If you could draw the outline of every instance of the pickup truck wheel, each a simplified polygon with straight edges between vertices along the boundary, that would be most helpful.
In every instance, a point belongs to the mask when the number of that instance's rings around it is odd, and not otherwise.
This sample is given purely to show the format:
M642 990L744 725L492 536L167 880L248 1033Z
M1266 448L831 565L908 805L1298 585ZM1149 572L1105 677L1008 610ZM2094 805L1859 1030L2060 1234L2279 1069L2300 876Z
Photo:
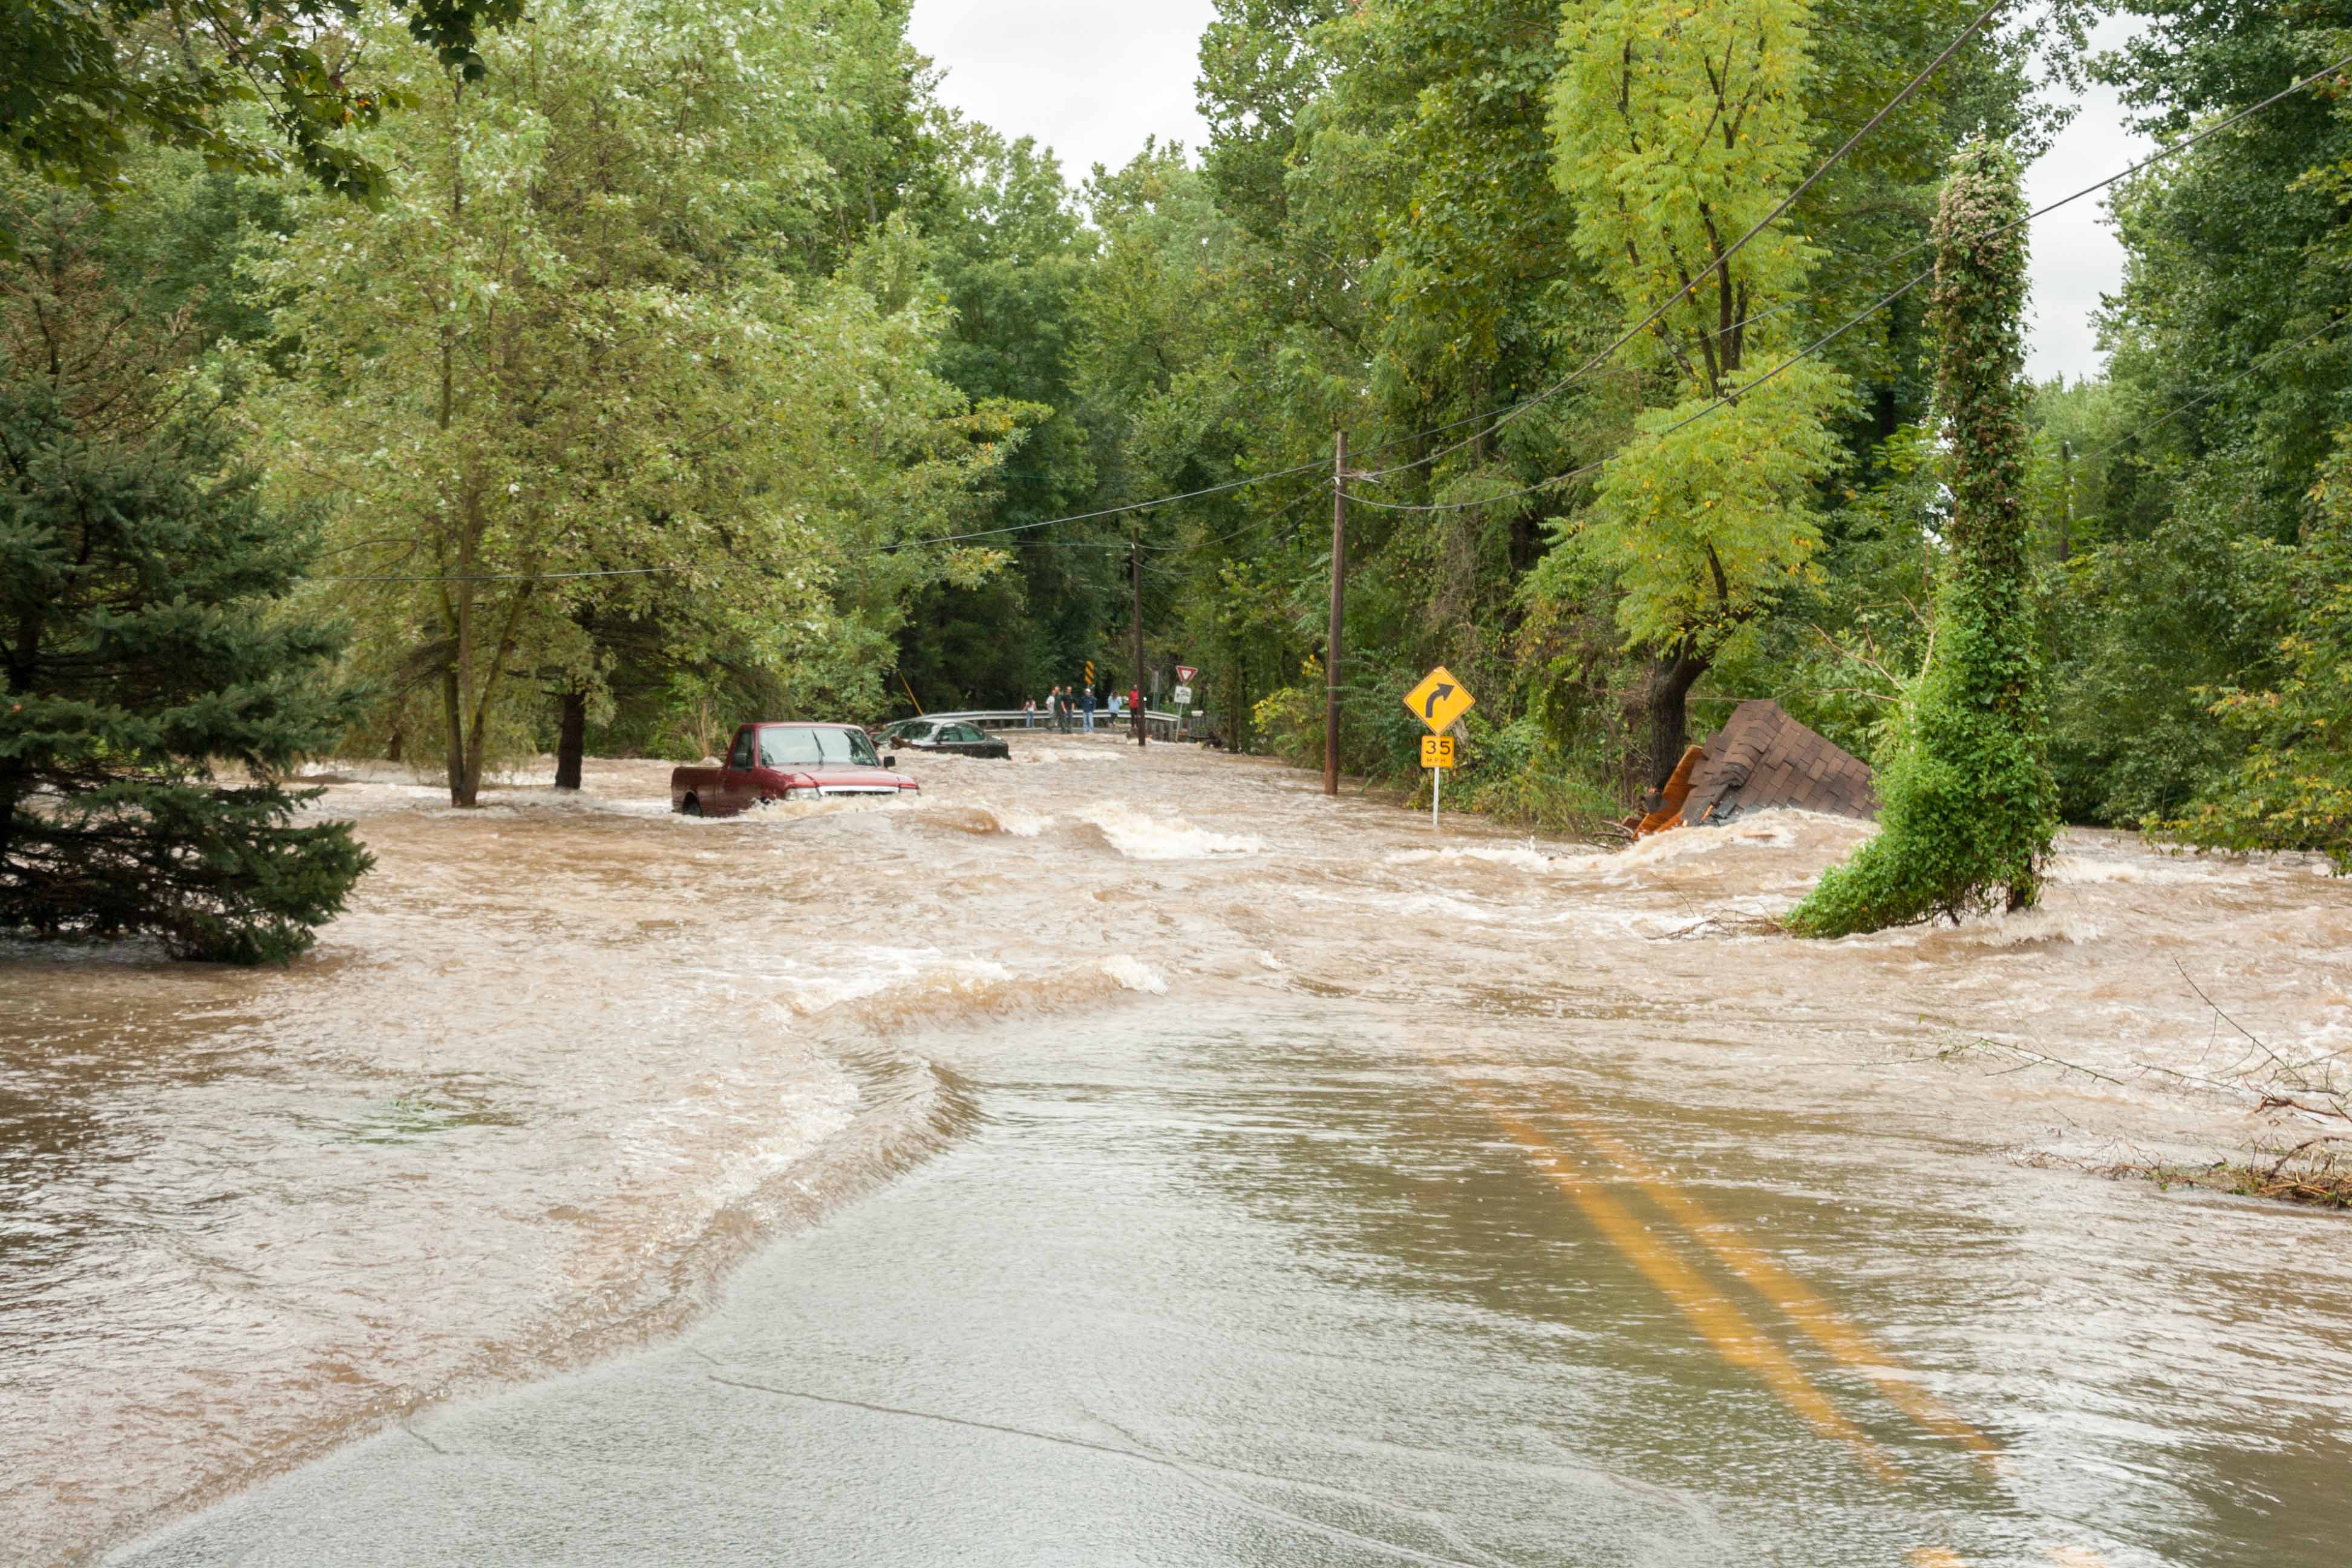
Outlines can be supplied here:
M681 804L680 810L683 815L692 817L700 817L703 814L698 797L691 794L688 794Z

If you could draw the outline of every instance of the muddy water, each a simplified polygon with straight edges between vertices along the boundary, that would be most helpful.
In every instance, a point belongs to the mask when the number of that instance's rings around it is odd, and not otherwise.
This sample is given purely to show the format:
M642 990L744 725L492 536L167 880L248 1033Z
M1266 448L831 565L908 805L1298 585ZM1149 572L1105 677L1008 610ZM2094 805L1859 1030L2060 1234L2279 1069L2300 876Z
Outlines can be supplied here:
M686 1472L662 1497L688 1541L750 1529L782 1486L811 1498L784 1532L811 1561L1103 1561L1829 1562L2336 1563L2344 1532L2352 1237L2338 1222L2098 1180L2069 1165L2213 1156L2278 1131L2249 1117L2267 1067L2189 985L2291 1060L2352 1047L2352 895L2306 864L2175 861L2100 837L2070 840L2046 910L1960 929L1797 945L1759 929L1855 837L1847 824L1780 815L1610 856L1320 797L1309 777L1179 749L1017 738L1014 763L933 763L919 806L787 808L734 823L669 818L657 767L598 766L577 803L520 790L462 817L396 778L334 787L382 863L315 957L283 973L226 975L139 960L10 956L0 974L0 1448L12 1551L42 1562L99 1547L390 1422L392 1434L206 1516L158 1551L189 1561L368 1556L524 1559L570 1528L574 1559L663 1558L642 1498L584 1480L624 1465ZM763 1237L781 1236L685 1342L487 1404L467 1397L675 1334ZM478 1500L464 1531L386 1531L429 1497ZM1158 1517L1186 1529L1106 1547L1108 1521ZM1972 1049L1988 1038L2085 1069Z

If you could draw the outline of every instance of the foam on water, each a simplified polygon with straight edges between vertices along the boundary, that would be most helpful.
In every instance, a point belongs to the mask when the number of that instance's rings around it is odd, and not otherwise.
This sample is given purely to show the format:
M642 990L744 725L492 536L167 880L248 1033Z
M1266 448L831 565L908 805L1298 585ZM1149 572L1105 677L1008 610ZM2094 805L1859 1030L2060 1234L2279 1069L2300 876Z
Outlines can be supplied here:
M1007 805L989 807L918 803L911 808L920 813L918 821L976 835L1000 834L1019 838L1036 838L1055 824L1054 816Z
M982 960L950 959L934 949L913 950L871 947L848 949L822 946L811 954L821 966L805 973L787 973L773 976L780 987L779 999L793 1016L805 1017L898 989L1012 980L1012 972L1000 963Z
M1154 816L1119 801L1104 801L1087 805L1072 815L1099 829L1109 845L1122 856L1138 860L1182 860L1264 854L1265 840L1255 836L1222 834L1199 828L1179 816Z
M2244 1145L2261 1083L2183 1098L2158 1072L2271 1072L2181 980L2180 956L2219 1005L2294 1062L2352 1041L2352 889L2308 859L2173 860L2120 835L2068 835L2042 910L1828 943L1785 939L1770 920L1868 834L1866 825L1785 810L1655 837L1620 853L1507 834L1468 816L1433 840L1426 821L1262 760L1014 733L1015 767L952 758L907 763L927 788L915 801L804 803L719 820L669 816L667 763L591 762L580 795L548 792L537 769L466 813L403 769L352 768L316 810L356 820L379 865L311 956L283 971L165 966L150 947L1 951L0 1192L46 1239L0 1254L10 1334L0 1334L0 1468L35 1498L29 1555L109 1537L123 1520L348 1436L469 1373L513 1378L682 1321L730 1259L938 1151L971 1124L948 1068L975 1021L1118 1010L1129 1028L1156 1029L1153 1008L1351 997L1425 1023L1433 986L1475 1001L1447 1025L1446 1047L1511 1075L1548 1066L1638 1076L1695 1117L1777 1092L1843 1117L1932 1116L1938 1137L2002 1147ZM1954 1043L2008 1037L2130 1083L2128 1089L2019 1060L1937 1056ZM1506 1016L1564 1021L1505 1043L1478 1021Z
M1436 864L1468 861L1504 866L1532 873L1547 873L1560 870L1565 865L1585 863L1592 857L1542 850L1528 847L1471 846L1393 851L1385 857L1386 863L1398 866Z
M2160 860L2147 855L2123 858L2076 852L2063 852L2053 858L2046 877L2053 883L2180 885L2210 887L2252 879L2252 870L2245 865L2210 861Z
M1119 953L1104 958L1100 963L1101 971L1125 990L1153 994L1165 994L1170 987L1165 976L1150 965L1129 954Z

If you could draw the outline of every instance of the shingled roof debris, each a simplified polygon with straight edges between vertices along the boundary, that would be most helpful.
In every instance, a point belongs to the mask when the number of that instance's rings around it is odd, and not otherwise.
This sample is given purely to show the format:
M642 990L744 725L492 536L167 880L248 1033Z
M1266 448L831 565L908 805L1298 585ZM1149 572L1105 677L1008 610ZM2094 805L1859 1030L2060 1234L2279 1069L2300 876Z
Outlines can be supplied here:
M1720 825L1746 811L1784 806L1874 820L1878 808L1870 767L1787 714L1775 701L1759 700L1741 703L1726 724L1705 745L1686 752L1665 789L1644 804L1652 807L1634 826L1637 837L1679 826Z

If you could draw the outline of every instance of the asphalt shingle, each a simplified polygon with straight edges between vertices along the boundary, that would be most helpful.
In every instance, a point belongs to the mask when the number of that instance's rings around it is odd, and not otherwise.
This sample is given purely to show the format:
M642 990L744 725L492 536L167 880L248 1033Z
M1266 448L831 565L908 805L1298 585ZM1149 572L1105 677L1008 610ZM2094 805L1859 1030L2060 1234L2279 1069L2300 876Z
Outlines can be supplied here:
M1874 818L1878 806L1869 766L1785 713L1773 700L1759 700L1742 703L1709 742L1691 776L1689 794L1681 812L1681 822L1691 826L1726 819L1737 811L1791 806L1869 819Z

